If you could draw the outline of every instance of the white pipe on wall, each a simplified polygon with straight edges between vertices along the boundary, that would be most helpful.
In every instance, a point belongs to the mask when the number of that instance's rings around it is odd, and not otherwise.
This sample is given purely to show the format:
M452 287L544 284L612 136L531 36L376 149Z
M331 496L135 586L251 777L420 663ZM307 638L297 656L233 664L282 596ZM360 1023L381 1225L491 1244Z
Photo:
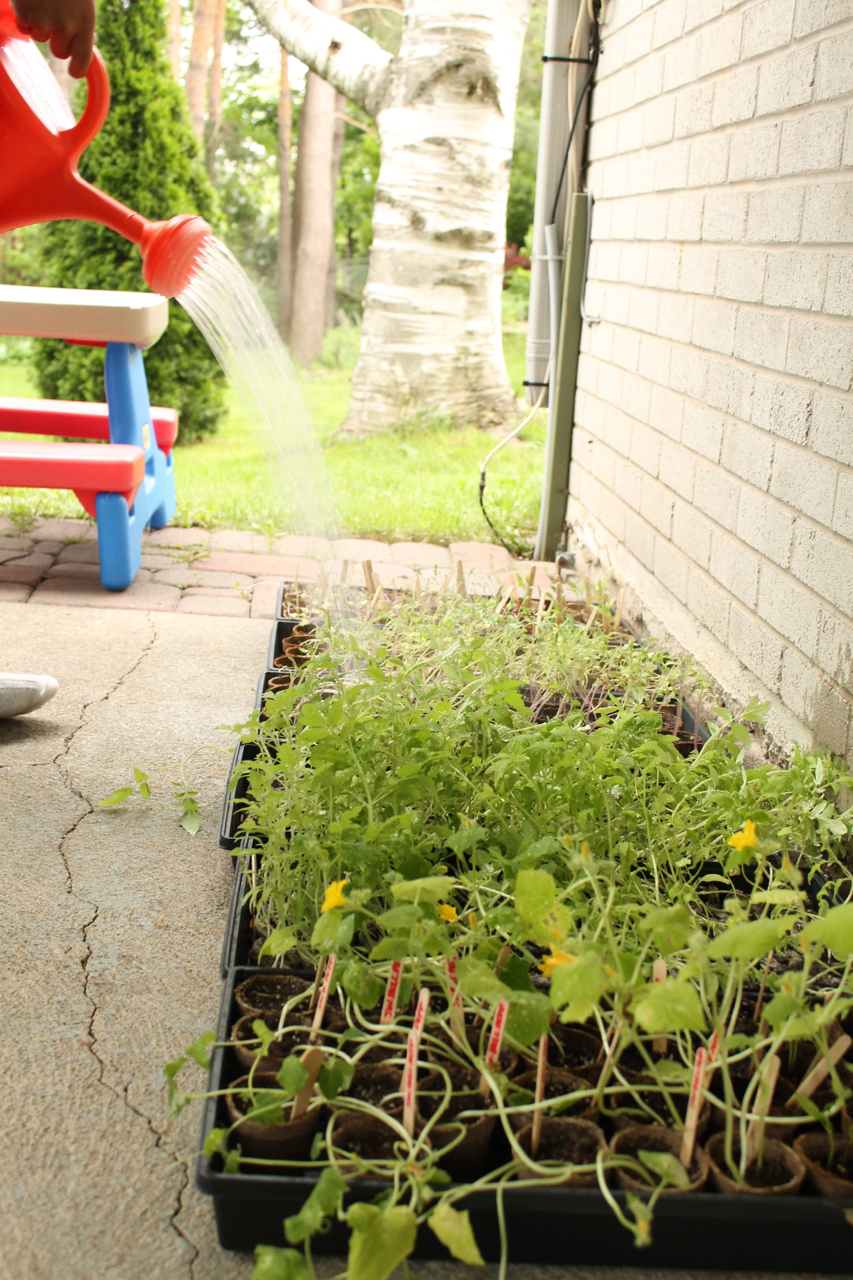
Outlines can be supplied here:
M559 229L565 225L568 185L564 180L554 219L553 206L569 131L568 87L570 62L545 60L543 67L542 91L529 303L529 318L526 348L526 403L534 404L545 381L552 340L549 293L549 267L545 242L545 226L554 222ZM579 0L549 0L544 47L545 58L564 58L568 56L579 7ZM560 316L559 298L555 313ZM558 279L563 279L560 268Z

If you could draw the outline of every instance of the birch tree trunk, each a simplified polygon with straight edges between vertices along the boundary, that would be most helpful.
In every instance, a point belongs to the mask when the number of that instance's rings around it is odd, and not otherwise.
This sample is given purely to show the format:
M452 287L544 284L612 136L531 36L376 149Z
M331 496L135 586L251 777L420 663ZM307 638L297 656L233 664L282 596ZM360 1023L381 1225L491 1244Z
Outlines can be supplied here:
M216 0L216 5L213 34L213 51L210 69L208 96L206 146L207 167L212 181L215 180L216 159L216 150L221 123L222 105L222 59L225 33L227 0Z
M193 22L191 46L185 81L185 91L193 130L199 142L203 141L208 79L208 65L213 35L217 0L195 0L193 12Z
M175 78L180 84L181 74L182 36L182 13L181 0L168 0L168 33L167 42L168 58Z
M278 151L280 204L277 261L277 284L278 328L283 340L289 343L293 277L292 248L291 172L292 133L292 95L289 77L289 54L282 48L281 55L281 76L278 109Z
M326 329L334 327L336 320L336 292L338 260L335 239L335 212L337 183L341 164L345 129L345 123L343 117L346 107L346 98L342 93L336 93L330 184L331 204L331 230L327 276L324 324Z
M376 118L382 155L373 216L374 237L365 296L361 354L353 376L352 399L344 429L359 433L392 425L407 417L444 418L487 426L515 417L516 404L503 361L500 316L506 210L518 75L530 0L404 0L404 24L400 52L393 57L348 24L322 17L304 0L249 0L252 8L285 47Z
M332 214L334 194L331 184L334 139L336 91L329 81L309 69L300 116L294 195L294 258L292 303L290 329L292 355L298 364L305 366L320 357L324 337L328 264L333 232ZM315 0L317 8L336 20L341 8L341 0Z

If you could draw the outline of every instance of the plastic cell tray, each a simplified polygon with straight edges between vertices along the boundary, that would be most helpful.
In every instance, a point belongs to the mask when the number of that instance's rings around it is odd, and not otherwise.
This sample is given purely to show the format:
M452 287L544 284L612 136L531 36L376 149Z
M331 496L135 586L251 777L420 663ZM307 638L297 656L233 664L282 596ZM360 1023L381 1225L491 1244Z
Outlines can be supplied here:
M591 1266L729 1270L745 1272L791 1272L851 1275L853 1229L844 1214L853 1209L853 1201L833 1201L810 1196L788 1197L726 1196L711 1192L663 1195L655 1208L651 1246L638 1251L630 1234L619 1225L598 1190L550 1188L514 1188L509 1184L503 1198L510 1262L562 1266ZM194 1177L199 1190L213 1198L219 1241L224 1249L250 1253L258 1243L284 1246L283 1219L298 1212L316 1182L312 1174L226 1173L216 1170L204 1155L199 1156ZM456 1204L469 1210L478 1246L487 1262L500 1261L500 1234L495 1191L477 1191ZM233 968L224 987L216 1039L225 1042L236 1016L233 989L258 968ZM241 1073L228 1046L213 1050L209 1090L222 1090ZM311 1247L316 1254L345 1255L348 1229L334 1221L328 1233L314 1237ZM213 1127L228 1127L222 1097L206 1100L202 1122L201 1147ZM427 1227L418 1232L414 1257L449 1261L449 1255ZM353 1183L348 1199L369 1201L387 1189L387 1184L365 1180ZM615 1198L624 1206L624 1194L614 1191Z

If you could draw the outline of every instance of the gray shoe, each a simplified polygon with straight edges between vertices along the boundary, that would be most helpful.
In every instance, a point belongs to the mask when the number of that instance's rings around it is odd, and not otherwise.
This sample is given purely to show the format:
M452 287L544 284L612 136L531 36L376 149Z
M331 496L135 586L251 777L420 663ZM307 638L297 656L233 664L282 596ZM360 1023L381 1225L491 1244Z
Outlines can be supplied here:
M12 717L28 713L40 707L57 693L59 686L58 682L53 676L0 673L0 719Z

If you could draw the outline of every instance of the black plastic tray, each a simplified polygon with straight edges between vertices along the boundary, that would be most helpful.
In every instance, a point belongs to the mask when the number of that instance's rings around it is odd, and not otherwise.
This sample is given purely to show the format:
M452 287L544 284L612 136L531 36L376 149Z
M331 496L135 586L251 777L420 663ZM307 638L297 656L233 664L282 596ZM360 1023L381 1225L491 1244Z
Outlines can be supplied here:
M239 845L242 838L239 828L242 818L242 803L248 797L248 780L244 777L239 778L233 790L229 785L232 772L243 762L257 757L259 749L256 743L240 743L236 747L233 754L224 796L220 822L219 847L231 851Z
M277 616L272 625L268 650L267 663L267 669L273 669L276 657L280 656L282 640L290 636L296 626L305 624L305 619L284 618ZM278 612L280 616L280 606L281 596L279 596Z
M853 1201L831 1201L808 1196L792 1197L723 1196L711 1192L663 1195L655 1208L652 1245L639 1252L598 1191L554 1188L507 1189L503 1198L511 1262L545 1265L663 1268L851 1274L853 1231L845 1216ZM310 1175L230 1174L215 1171L203 1154L197 1161L195 1179L199 1191L213 1197L220 1245L229 1250L251 1252L258 1243L284 1246L283 1219L298 1212L316 1182ZM476 1192L456 1205L469 1210L475 1235L485 1261L498 1262L500 1236L494 1192ZM234 1017L233 994L235 986L258 969L233 968L224 989L217 1029L217 1040L226 1041ZM210 1074L210 1091L224 1088L239 1073L229 1047L214 1050ZM319 1254L344 1255L347 1247L348 1229L335 1221L327 1234L313 1238L312 1249ZM447 1260L450 1256L427 1227L419 1232L414 1257ZM201 1143L214 1127L227 1127L223 1100L214 1098L204 1104ZM364 1180L352 1188L350 1200L371 1200L388 1185ZM616 1199L624 1205L624 1194L615 1192Z

